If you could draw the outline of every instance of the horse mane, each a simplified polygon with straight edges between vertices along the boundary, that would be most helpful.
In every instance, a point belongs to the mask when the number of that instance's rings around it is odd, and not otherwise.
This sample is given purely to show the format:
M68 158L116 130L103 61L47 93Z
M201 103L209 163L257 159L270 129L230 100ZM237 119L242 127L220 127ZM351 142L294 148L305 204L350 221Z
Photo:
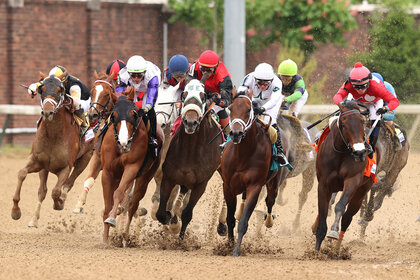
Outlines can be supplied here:
M349 109L352 110L356 110L360 111L360 108L357 102L353 100L347 100L342 103L344 107Z

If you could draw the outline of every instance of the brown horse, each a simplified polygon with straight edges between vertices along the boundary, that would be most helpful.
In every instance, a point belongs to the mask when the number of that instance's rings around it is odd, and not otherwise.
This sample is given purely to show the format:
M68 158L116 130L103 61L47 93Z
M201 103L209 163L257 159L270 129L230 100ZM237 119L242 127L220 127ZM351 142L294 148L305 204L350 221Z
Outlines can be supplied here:
M83 212L83 207L86 201L89 190L93 187L95 180L102 169L100 155L100 146L97 145L98 136L101 135L99 142L101 142L103 138L103 133L101 131L104 126L114 104L111 98L111 92L115 93L115 82L112 78L112 75L107 75L102 72L99 76L95 70L94 75L95 81L93 86L91 89L91 98L92 102L88 113L91 123L96 124L94 128L95 136L94 143L95 141L95 148L92 156L90 160L90 166L87 178L84 182L82 191L75 207L72 212L76 214ZM101 130L98 130L100 126Z
M171 219L171 223L177 223L177 216L172 217L171 212L166 210L168 200L172 190L176 184L180 184L182 189L191 189L189 202L182 212L181 216L182 224L178 237L183 238L187 227L192 218L193 209L205 190L208 182L220 164L220 150L219 146L222 142L222 138L218 137L209 144L207 144L220 130L211 116L208 109L204 114L202 109L204 101L204 86L197 80L192 80L186 86L185 92L186 96L183 106L182 115L182 123L172 139L167 152L165 160L162 166L163 175L160 190L160 201L158 210L156 214L157 219L163 224L167 224Z
M139 205L139 201L144 197L148 185L160 163L160 150L163 140L163 132L158 128L157 132L159 148L158 149L157 157L153 158L154 153L148 146L148 137L147 130L141 115L133 101L134 97L135 89L132 87L126 90L125 94L119 98L111 91L111 98L114 105L110 118L112 124L109 128L104 137L101 150L101 161L103 169L102 175L103 197L104 195L105 208L103 216L104 224L104 229L103 242L108 243L110 225L115 228L116 224L116 217L119 213L119 207L123 200L127 191L133 184L136 179L133 195L128 208L128 219L125 230L126 237L128 237L129 226L133 216L137 210Z
M271 159L272 155L272 145L267 132L270 124L266 125L259 123L254 115L252 105L252 91L246 95L240 95L234 96L233 102L230 106L231 129L230 136L232 140L226 146L223 152L221 162L221 173L223 181L224 196L227 206L227 216L228 234L229 242L234 243L235 212L237 200L236 196L241 193L246 193L246 197L244 213L240 219L238 226L238 239L233 252L233 256L239 256L242 240L248 228L248 222L257 202L260 193L263 186L267 185L267 195L266 202L268 213L266 223L267 228L272 226L272 208L275 202L276 197L279 184L284 181L289 171L287 168L281 168L277 171L270 172ZM288 155L288 141L281 132L284 150Z
M55 210L62 210L67 194L71 189L75 180L78 176L86 167L92 155L93 142L86 143L80 139L80 129L74 120L72 114L67 107L69 101L66 99L65 92L61 79L54 76L47 77L41 75L44 80L38 91L41 95L42 120L36 133L29 160L25 167L18 172L18 183L15 194L13 198L14 204L11 215L13 219L18 220L21 216L21 212L19 206L21 186L28 173L39 172L40 184L38 194L38 203L34 215L29 223L29 227L37 227L40 216L41 205L47 193L47 178L49 172L53 173L59 178L52 192L52 196Z
M359 210L364 197L371 187L374 181L371 177L364 176L364 172L367 164L365 138L364 115L367 111L361 113L359 107L355 101L346 101L345 103L339 104L340 114L337 120L331 124L331 131L319 147L317 155L316 166L316 170L318 182L318 216L312 228L314 232L316 228L316 244L315 249L319 252L322 241L325 237L327 229L327 225L326 220L328 212L328 206L332 193L343 190L343 194L335 207L335 219L328 236L338 240L336 248L339 251L344 234L351 222L353 217ZM380 150L376 151L377 164L380 162ZM339 223L341 219L341 231L338 235Z

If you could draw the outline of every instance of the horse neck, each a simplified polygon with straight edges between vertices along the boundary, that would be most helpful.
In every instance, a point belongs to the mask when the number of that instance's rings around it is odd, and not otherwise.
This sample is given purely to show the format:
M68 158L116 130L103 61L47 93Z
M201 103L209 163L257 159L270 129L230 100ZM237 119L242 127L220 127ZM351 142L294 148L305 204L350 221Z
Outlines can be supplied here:
M236 145L233 145L234 149L239 153L242 155L250 154L254 152L256 150L253 148L260 144L263 140L263 132L258 130L259 129L256 122L254 121L253 123L246 132L246 133L245 137L243 137L240 143Z
M51 121L44 119L42 121L42 126L50 139L52 136L54 139L63 138L67 138L68 136L67 132L64 132L67 130L70 123L69 120L70 114L67 113L67 109L63 106L64 107L59 108L55 114L54 113L53 118Z
M182 143L188 143L188 147L197 146L199 146L208 141L217 134L216 124L213 124L211 128L208 117L208 114L204 116L199 125L199 130L192 134L189 134L185 133L184 125L182 122L182 125L178 128L180 133L179 134L179 138Z
M340 129L337 125L337 123L335 123L331 126L333 127L331 133L332 131L332 144L335 148L336 150L341 151L347 151L347 147L345 142L340 133ZM347 154L346 152L345 154ZM337 121L338 123L338 120Z

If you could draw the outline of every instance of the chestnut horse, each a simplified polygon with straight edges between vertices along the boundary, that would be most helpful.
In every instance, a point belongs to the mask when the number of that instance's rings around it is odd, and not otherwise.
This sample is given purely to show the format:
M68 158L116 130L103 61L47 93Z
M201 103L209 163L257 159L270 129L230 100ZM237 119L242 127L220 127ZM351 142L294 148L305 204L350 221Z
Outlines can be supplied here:
M171 223L177 223L178 217L176 216L172 217L171 213L166 209L168 200L172 190L176 184L180 184L182 189L187 189L191 190L189 202L183 210L181 215L182 225L178 236L183 239L187 227L192 218L193 209L205 190L208 182L220 164L220 150L219 146L222 142L222 138L218 137L209 144L207 144L220 130L209 113L210 109L203 113L203 107L205 95L204 91L204 87L199 81L194 79L189 82L186 86L184 94L186 96L181 114L182 118L182 123L171 140L162 168L163 175L160 190L160 201L158 210L156 214L157 219L163 224L167 224L171 219Z
M160 128L157 129L158 142L158 150L157 157L154 158L154 151L150 151L148 144L148 135L142 116L138 113L138 109L133 101L136 88L132 87L127 89L123 96L118 99L117 95L111 92L111 98L114 105L110 118L111 125L106 133L101 147L102 179L103 192L105 207L103 216L104 224L104 229L103 242L108 243L110 225L115 228L116 224L116 217L119 213L119 207L123 200L127 191L133 184L136 179L132 197L129 203L128 212L128 218L125 229L126 238L128 237L129 227L133 216L137 210L139 205L139 201L144 197L148 184L152 178L160 163L160 150L163 140L163 134Z
M92 156L90 160L90 166L88 175L84 182L82 191L75 207L72 213L78 214L83 212L83 207L86 201L89 190L93 187L95 180L102 169L100 155L100 147L97 142L97 139L100 143L103 138L104 132L100 131L105 127L105 123L109 116L112 108L114 104L111 98L111 92L115 92L115 82L112 78L112 75L107 75L102 72L99 76L95 70L94 75L95 80L94 85L91 89L91 98L92 102L89 111L89 118L92 124L96 124L94 128L95 136L95 148ZM101 130L98 129L101 125ZM101 139L98 139L99 134Z
M252 92L245 95L236 95L230 107L231 129L230 136L232 140L226 146L223 152L221 162L221 173L223 181L224 196L227 206L227 214L228 236L229 242L234 243L235 214L237 201L237 195L246 192L246 199L244 208L244 212L240 219L238 226L238 239L233 252L233 256L239 256L243 237L247 231L249 219L256 205L260 193L263 186L267 185L267 193L266 202L268 213L266 223L267 228L272 226L272 208L275 202L279 185L284 181L289 171L287 168L281 168L276 171L270 172L272 153L272 145L267 131L270 125L266 125L259 122L254 114L251 98L252 98ZM284 150L287 157L288 153L288 143L284 133L281 133Z
M75 122L72 114L68 108L69 102L65 95L65 90L61 80L64 74L58 78L53 75L46 77L42 73L43 83L37 90L41 95L42 120L37 130L29 159L25 167L18 172L18 184L13 199L14 205L12 209L12 218L16 220L21 217L21 211L18 204L20 200L20 193L22 184L28 173L39 172L40 184L38 192L38 203L34 215L29 223L28 227L37 227L40 216L41 205L46 196L47 190L47 180L49 172L54 173L58 178L57 182L52 192L52 196L55 210L62 210L67 194L71 189L75 180L87 165L92 155L93 141L86 143L80 139L80 128Z
M327 230L327 225L326 220L328 213L328 206L332 193L339 191L343 191L341 198L335 207L335 219L328 236L338 240L336 246L337 253L339 251L344 235L351 222L353 217L360 209L363 199L372 186L374 181L371 177L365 177L364 172L367 165L367 151L365 143L365 136L364 115L367 111L361 113L358 104L354 101L346 101L345 103L339 104L340 114L337 120L331 124L331 130L319 147L316 162L316 170L318 182L318 216L312 228L314 232L316 228L316 244L315 249L319 252L322 241L325 237ZM376 153L377 165L380 161L380 152L378 149ZM341 219L341 231L338 235L339 223Z

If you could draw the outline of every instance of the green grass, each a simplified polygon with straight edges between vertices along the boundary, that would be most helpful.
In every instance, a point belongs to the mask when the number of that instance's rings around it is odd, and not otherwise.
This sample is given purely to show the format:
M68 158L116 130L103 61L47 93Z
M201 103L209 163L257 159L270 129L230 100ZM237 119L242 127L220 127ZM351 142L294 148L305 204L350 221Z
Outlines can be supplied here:
M6 145L1 146L0 151L0 156L27 156L29 155L31 150L31 146L15 145L8 144Z

